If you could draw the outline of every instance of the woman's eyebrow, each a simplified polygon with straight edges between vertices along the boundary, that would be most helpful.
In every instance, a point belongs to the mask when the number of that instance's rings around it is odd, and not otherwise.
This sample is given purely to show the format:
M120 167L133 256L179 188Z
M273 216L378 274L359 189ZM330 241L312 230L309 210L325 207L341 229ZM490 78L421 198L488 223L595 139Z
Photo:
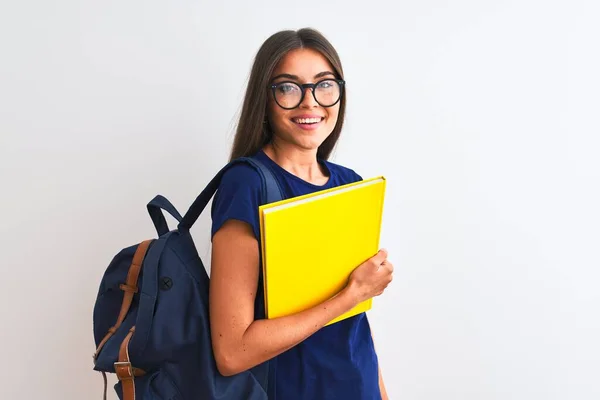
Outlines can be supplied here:
M331 75L335 76L335 74L333 72L329 71L323 71L314 76L315 79L326 76Z
M273 80L273 81L281 78L285 78L298 81L299 77L295 75L285 73L278 75L271 79ZM334 72L328 71L324 71L315 75L314 78L317 79L326 76L331 75L335 76Z
M295 80L299 80L299 78L298 76L285 73L281 74L280 74L272 78L273 81L281 78L285 78Z

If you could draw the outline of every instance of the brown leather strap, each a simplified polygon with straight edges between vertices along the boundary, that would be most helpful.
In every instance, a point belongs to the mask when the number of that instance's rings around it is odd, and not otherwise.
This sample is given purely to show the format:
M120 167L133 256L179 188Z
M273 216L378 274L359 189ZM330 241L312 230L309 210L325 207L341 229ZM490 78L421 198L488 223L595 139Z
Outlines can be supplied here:
M133 257L132 263L129 268L127 277L125 283L120 285L121 290L123 290L124 294L119 315L115 325L109 329L107 333L98 346L94 355L94 359L96 359L101 349L120 326L124 320L132 303L134 295L138 290L137 283L142 264L149 246L152 240L146 240L139 244Z
M122 385L123 400L135 400L135 389L134 378L137 376L143 376L146 372L140 369L132 367L129 356L128 347L130 340L135 330L135 326L132 327L120 346L118 361L114 363L116 374Z
M106 373L105 371L101 371L102 375L103 375L104 387L103 396L103 400L107 400L107 378Z

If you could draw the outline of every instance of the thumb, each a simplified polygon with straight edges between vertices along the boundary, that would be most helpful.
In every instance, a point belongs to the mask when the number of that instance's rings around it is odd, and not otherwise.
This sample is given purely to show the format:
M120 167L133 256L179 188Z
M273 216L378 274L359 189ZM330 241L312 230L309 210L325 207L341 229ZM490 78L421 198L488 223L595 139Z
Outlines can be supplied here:
M377 265L379 265L384 262L387 258L388 257L388 253L386 249L380 249L379 251L373 258Z

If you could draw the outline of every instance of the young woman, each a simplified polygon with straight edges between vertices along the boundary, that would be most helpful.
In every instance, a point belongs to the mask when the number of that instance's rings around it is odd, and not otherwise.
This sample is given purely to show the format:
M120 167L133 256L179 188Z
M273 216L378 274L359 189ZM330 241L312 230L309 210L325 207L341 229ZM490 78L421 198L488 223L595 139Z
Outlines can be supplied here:
M212 205L213 241L210 295L210 310L212 341L218 368L223 375L232 375L251 368L265 361L276 358L276 373L269 378L276 384L269 387L269 399L284 400L319 400L323 399L362 400L387 399L368 321L364 313L325 327L327 322L349 310L362 301L381 294L391 281L393 268L384 249L353 271L345 288L334 297L315 307L289 316L268 320L260 317L262 304L258 211L261 182L256 172L247 164L239 164L226 171ZM345 97L342 65L335 49L319 32L307 28L297 31L281 31L268 38L256 54L231 155L232 159L244 156L254 156L270 167L288 198L357 181L363 179L352 170L327 161L340 135L345 111Z

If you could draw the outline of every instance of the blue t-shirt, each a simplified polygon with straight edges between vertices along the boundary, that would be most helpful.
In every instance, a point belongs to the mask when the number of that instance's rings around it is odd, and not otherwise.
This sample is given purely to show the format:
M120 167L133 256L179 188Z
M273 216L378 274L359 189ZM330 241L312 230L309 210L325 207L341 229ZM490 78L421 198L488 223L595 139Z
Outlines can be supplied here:
M270 381L275 383L268 394L270 400L380 400L381 396L378 383L378 362L373 343L369 323L365 312L323 328L299 344L276 357L274 376L270 375ZM260 231L258 219L258 207L260 203L261 178L252 167L244 163L239 163L225 172L212 204L212 236L229 219L241 220L251 225L256 239L260 240ZM280 167L261 150L255 156L272 170L282 189L285 198L294 197L362 180L360 176L352 170L324 160L319 161L329 176L327 183L321 186L315 185L305 181Z

